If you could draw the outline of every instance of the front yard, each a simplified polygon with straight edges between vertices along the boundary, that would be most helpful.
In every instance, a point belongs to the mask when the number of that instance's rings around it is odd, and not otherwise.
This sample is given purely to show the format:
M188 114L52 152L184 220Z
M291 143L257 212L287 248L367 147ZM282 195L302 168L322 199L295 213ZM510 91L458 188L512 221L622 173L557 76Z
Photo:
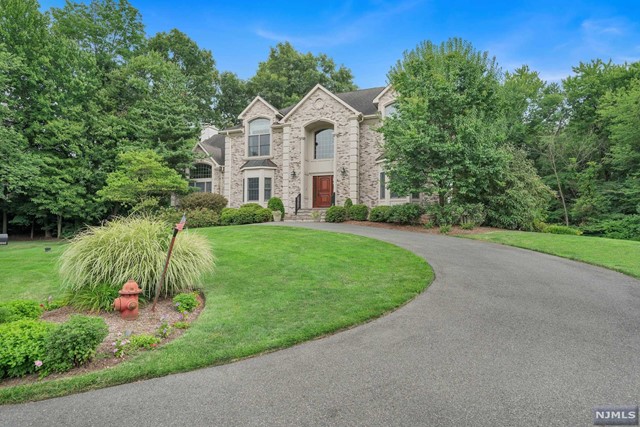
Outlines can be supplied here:
M362 237L285 227L242 226L201 229L197 231L209 239L216 255L216 271L206 278L203 292L206 299L205 310L183 336L155 350L140 353L115 367L76 376L10 387L0 387L0 403L13 403L47 398L210 366L289 346L375 318L403 304L425 289L433 279L433 272L425 261L405 250L386 243ZM0 248L0 264L3 272L0 289L0 302L16 299L32 299L43 301L50 295L57 299L61 292L56 267L57 259L64 249L64 244L44 242L34 243L11 242L9 246Z

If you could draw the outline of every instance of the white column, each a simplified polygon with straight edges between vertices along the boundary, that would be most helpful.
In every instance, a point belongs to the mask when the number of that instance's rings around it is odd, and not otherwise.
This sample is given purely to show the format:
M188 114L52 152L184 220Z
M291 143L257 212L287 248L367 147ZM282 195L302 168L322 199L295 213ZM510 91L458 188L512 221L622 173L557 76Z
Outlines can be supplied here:
M359 169L358 164L359 132L359 126L358 117L349 118L348 132L349 154L349 196L354 204L360 203L359 196Z

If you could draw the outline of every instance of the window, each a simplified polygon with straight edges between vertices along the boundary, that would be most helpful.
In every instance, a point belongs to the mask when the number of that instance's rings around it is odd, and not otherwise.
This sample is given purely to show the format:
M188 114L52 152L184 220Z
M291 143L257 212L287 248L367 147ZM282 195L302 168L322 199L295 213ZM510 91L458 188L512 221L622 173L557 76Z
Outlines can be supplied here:
M386 185L386 176L385 172L380 172L380 199L386 199L387 188ZM389 191L389 197L392 198L400 198L404 196L402 196L394 192Z
M314 148L314 159L332 159L334 156L333 129L325 129L315 133Z
M248 178L247 181L247 190L248 188L247 195L247 200L250 201L259 201L259 178L255 177L257 178Z
M198 192L212 192L212 190L211 181L201 181L199 182L193 182L192 181L191 186L196 188Z
M198 163L193 166L190 170L190 179L201 179L212 178L212 169L211 165L206 164L202 163Z
M396 107L396 103L392 103L384 107L384 112L383 116L386 117L396 114L397 110Z
M270 155L270 121L267 119L256 119L250 122L249 127L248 152L248 157L259 156L266 156Z
M272 178L268 177L264 177L264 201L268 201L271 197L272 187Z

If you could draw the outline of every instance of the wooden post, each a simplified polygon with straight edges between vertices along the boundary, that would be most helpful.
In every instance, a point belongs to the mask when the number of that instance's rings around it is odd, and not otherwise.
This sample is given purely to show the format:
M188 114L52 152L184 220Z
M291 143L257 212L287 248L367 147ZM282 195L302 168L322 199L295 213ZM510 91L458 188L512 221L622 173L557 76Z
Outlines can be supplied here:
M162 273L156 285L155 294L153 303L152 307L152 311L155 312L157 303L159 296L160 291L167 271L171 256L173 248L178 232L182 230L186 222L186 214L183 214L181 221L177 224L175 226L173 230L173 236L169 248L167 256Z

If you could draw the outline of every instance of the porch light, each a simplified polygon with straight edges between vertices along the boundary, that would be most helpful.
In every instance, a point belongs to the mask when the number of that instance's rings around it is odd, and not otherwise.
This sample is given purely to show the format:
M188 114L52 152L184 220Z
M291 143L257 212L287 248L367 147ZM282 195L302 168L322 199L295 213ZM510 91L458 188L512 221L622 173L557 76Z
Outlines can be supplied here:
M290 174L290 175L292 179L296 178L296 173L293 169Z
M343 166L340 172L342 177L344 178L345 177L348 175L348 172L344 166Z

